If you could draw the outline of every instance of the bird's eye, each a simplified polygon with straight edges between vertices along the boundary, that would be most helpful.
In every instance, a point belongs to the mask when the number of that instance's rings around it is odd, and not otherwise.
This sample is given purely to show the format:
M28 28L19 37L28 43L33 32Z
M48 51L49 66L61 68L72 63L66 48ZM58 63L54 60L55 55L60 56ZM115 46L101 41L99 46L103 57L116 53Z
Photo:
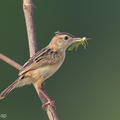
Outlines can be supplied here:
M70 38L67 36L65 36L64 39L67 40Z

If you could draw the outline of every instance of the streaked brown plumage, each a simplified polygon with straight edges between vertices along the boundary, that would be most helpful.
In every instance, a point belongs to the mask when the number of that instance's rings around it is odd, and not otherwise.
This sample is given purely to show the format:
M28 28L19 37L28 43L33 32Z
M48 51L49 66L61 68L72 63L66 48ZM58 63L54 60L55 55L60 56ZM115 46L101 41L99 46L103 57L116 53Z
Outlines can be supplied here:
M24 85L33 83L37 82L39 87L39 85L41 85L44 80L48 78L56 72L62 64L65 58L65 52L68 47L75 42L77 42L77 39L75 37L68 33L63 33L57 32L55 36L52 39L48 46L39 51L24 64L22 69L20 70L18 79L7 88L0 94L0 99L4 98L10 91L17 87L20 87Z

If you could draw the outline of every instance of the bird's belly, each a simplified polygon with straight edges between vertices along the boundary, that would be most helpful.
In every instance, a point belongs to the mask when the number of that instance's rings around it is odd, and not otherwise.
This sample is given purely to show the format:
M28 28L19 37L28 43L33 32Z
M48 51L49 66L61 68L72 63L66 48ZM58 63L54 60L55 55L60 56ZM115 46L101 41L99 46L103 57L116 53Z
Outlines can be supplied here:
M44 80L48 78L52 75L58 70L62 63L61 64L57 64L44 67L41 67L35 70L34 70L33 74L34 72L33 77L34 78L37 80L42 79Z

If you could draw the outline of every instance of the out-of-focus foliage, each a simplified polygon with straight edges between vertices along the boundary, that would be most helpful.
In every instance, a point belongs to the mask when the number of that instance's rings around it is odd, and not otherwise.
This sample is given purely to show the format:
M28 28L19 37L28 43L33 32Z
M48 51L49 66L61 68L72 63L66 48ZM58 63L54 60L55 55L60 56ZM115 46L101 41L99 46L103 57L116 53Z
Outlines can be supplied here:
M67 51L66 59L64 63L60 69L52 77L47 80L45 85L49 95L52 99L56 101L57 113L61 120L120 120L120 74L119 72L120 50L120 1L118 0L113 1L107 0L54 0L50 1L42 0L34 0L34 4L36 5L35 11L35 21L37 38L38 50L46 46L54 35L53 33L57 31L70 33L77 37L81 37L86 36L93 39L90 40L86 50L85 51L81 45L78 49L80 51ZM22 0L1 0L0 3L0 53L2 53L21 64L21 65L25 63L29 57L26 28L24 19L24 15L22 9ZM0 101L0 114L8 114L6 119L11 120L46 120L48 119L45 112L42 110L40 101L32 85L16 89L9 94L6 98ZM0 60L0 92L4 89L14 81L17 77L18 71L4 62Z

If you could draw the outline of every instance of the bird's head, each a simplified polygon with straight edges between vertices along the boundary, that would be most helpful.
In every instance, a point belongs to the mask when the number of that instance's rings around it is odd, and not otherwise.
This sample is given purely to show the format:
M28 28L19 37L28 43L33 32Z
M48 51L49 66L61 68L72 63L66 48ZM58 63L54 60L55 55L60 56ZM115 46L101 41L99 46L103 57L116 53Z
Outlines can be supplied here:
M68 33L62 32L56 32L54 37L52 39L49 45L51 47L55 49L61 50L65 50L71 45L76 42L79 42L77 41L81 38L75 37L72 35Z

